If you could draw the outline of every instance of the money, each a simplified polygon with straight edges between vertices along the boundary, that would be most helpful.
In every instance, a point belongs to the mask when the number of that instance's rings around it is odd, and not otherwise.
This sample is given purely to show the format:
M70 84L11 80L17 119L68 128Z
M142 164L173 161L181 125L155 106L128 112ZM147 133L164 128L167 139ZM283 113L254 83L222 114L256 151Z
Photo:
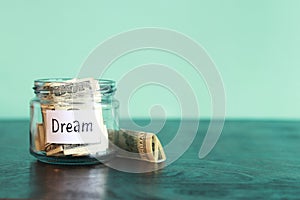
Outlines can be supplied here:
M146 132L129 130L121 129L120 131L108 129L108 137L110 141L113 145L116 151L116 155L120 157L132 159L141 160L149 162L158 163L162 162L166 160L166 156L164 152L163 148L158 138L155 134ZM85 156L94 155L103 150L101 144L51 144L49 143L45 144L44 140L40 140L41 138L45 138L43 124L39 123L37 125L39 132L37 135L38 142L38 146L36 145L40 150L45 150L47 156Z
M101 151L102 146L99 144L59 144L47 143L44 148L47 156L87 156L92 154L96 154L96 153Z
M46 155L49 156L57 156L57 154L61 155L59 153L63 152L63 146L61 145L51 145L50 148L49 147L46 151Z
M91 154L94 154L100 151L102 147L100 144L89 144L89 145L73 146L68 145L64 145L64 149L63 151L64 155L84 156Z
M108 131L109 136L109 140L114 144L117 151L117 156L122 157L133 159L141 160L155 163L159 163L166 160L166 156L164 152L163 148L158 138L154 133L150 133L146 132L121 129L119 131L111 130Z
M40 151L44 150L45 139L44 128L43 124L41 123L37 123L36 126L36 132L34 142L35 140L35 146L38 151Z
M37 124L38 136L41 149L42 150L44 150L45 144L45 138L44 127L42 123L39 123Z
M48 122L46 117L47 113L47 110L97 110L98 114L96 115L101 116L99 121L100 127L104 126L102 115L102 107L100 103L101 99L100 87L98 82L99 81L91 78L87 78L83 79L74 79L66 81L49 83L47 85L49 93L43 100L41 104L41 108L44 125L46 128Z
M37 133L34 139L35 147L35 149L38 151L42 151L42 149L39 139L39 138Z
M50 126L50 122L47 119L47 111L52 110L64 110L68 111L73 110L91 110L91 114L93 113L97 113L97 116L95 116L100 127L102 133L107 136L107 129L104 123L102 115L101 96L100 89L98 81L92 78L87 78L83 79L74 79L66 81L56 82L51 82L47 83L45 87L48 92L43 97L41 104L41 108L43 123L37 125L38 134L36 134L36 149L39 151L45 150L47 156L85 156L99 152L104 151L105 145L97 144L64 144L46 143L46 135L48 122Z
M47 119L47 112L49 117L51 112L48 110L88 110L95 111L97 120L101 131L110 142L109 148L112 148L116 150L116 156L156 163L164 162L167 159L162 146L157 136L153 133L121 129L122 130L108 130L104 122L102 113L101 96L99 84L97 80L90 78L85 79L75 79L59 82L47 83L47 89L48 93L45 94L41 102L41 108L43 123L36 123L35 145L37 151L44 151L47 156L67 157L92 156L107 150L107 147L99 143L70 144L66 144L63 142L47 143L48 139L46 134L48 133L46 127L52 127L50 122ZM66 131L69 124L64 123L60 126L64 124Z
M82 102L81 100L85 101L91 99L92 100L100 100L98 99L99 97L101 101L100 88L97 80L90 78L87 78L83 79L74 79L66 81L60 82L54 82L49 84L49 94L47 98L57 103L61 103L71 101L69 102L74 102L74 100L79 100L77 101Z

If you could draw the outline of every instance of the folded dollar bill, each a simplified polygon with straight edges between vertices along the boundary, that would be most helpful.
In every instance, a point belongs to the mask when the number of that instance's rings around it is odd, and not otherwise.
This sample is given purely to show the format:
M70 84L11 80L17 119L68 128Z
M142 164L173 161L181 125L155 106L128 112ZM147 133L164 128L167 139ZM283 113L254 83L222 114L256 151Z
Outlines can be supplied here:
M166 160L166 156L164 152L163 148L157 136L153 133L146 132L121 129L119 131L111 130L108 131L109 139L115 146L115 149L117 149L117 156L122 157L133 159L141 160L151 162L158 163L162 162Z

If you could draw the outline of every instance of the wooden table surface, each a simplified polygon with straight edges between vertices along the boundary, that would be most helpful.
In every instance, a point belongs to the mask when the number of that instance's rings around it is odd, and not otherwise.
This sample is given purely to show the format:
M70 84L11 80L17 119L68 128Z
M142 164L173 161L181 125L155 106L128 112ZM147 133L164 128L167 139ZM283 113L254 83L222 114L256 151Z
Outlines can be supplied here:
M28 121L1 120L0 125L1 130L0 137L0 198L39 199L165 199L300 199L300 122L294 121L226 121L223 132L214 150L205 159L199 160L198 153L201 143L208 126L208 121L201 121L197 136L193 143L180 159L168 166L158 171L141 174L136 174L121 172L102 165L80 166L63 166L46 164L39 162L29 154L29 134ZM161 138L162 143L166 143L179 125L179 121L173 120L166 123L164 129L157 135ZM126 120L121 125L126 128Z

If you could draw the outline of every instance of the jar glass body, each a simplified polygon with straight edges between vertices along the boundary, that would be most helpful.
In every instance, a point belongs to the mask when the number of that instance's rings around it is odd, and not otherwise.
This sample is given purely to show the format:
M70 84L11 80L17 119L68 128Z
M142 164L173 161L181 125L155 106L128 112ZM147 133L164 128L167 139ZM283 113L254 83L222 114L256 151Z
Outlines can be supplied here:
M75 133L77 124L65 123L50 125L49 117L49 113L53 112L65 113L81 112L84 110L92 113L90 115L84 115L78 114L78 117L87 121L94 115L100 115L93 118L97 119L101 119L107 130L106 134L112 130L119 130L119 101L114 98L115 89L115 82L110 80L99 80L97 81L100 87L99 96L101 93L101 98L86 104L85 99L80 99L80 102L67 100L67 105L62 97L62 101L56 101L54 104L52 99L49 100L49 94L51 94L51 90L49 86L54 83L61 83L65 81L69 81L69 79L43 79L39 80L36 80L34 88L36 95L30 102L30 153L39 160L46 163L72 165L95 164L104 162L111 159L114 155L114 151L108 140L108 145L100 150L94 149L100 145L96 143L91 144L88 142L82 141L78 144L71 142L49 142L48 132L49 126L60 131L57 132L64 135L66 141L72 133L74 127ZM87 124L82 123L82 131L84 130L89 130ZM73 122L77 121L72 118L69 122ZM62 124L66 124L63 128ZM85 125L87 125L85 129L83 127ZM107 141L109 136L107 134ZM59 128L61 125L61 131Z

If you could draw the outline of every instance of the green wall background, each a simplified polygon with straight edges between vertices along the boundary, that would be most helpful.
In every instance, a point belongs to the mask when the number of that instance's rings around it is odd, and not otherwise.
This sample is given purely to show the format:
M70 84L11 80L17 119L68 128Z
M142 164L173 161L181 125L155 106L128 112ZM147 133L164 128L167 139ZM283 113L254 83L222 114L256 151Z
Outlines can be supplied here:
M300 119L300 95L299 91L300 58L300 0L265 0L243 1L239 0L183 1L142 1L138 0L126 1L81 1L1 0L0 5L0 71L1 91L0 118L29 118L29 101L33 95L32 87L34 79L52 77L73 77L77 75L81 65L88 55L98 44L111 36L125 31L143 27L159 27L171 29L183 33L192 38L204 47L215 63L223 79L227 97L226 108L228 118L275 118ZM118 60L107 74L107 78L116 78L128 69L133 66L150 62L165 63L184 75L196 91L202 117L207 117L211 115L210 99L204 84L199 78L194 76L189 66L177 57L162 52L152 51L142 51L125 56ZM157 103L164 104L168 117L178 117L180 113L177 102L174 97L162 89L154 86L150 86L139 92L131 99L130 110L133 117L144 117L148 115L149 104ZM154 92L158 95L151 98L145 96ZM185 117L194 117L192 112L191 114Z

